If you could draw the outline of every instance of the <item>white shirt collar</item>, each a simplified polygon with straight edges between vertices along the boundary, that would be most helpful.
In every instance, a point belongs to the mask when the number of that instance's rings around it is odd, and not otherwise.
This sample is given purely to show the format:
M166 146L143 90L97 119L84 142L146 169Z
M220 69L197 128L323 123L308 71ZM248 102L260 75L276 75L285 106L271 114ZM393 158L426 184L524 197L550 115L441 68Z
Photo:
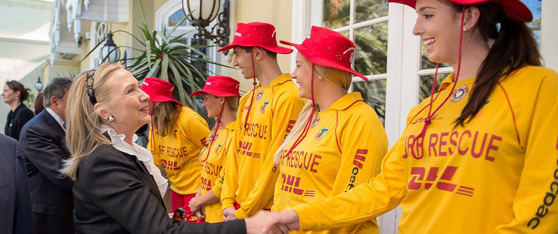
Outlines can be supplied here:
M66 130L64 126L65 121L58 115L49 107L47 107L45 108L48 113L55 119L64 130L65 132Z
M151 152L146 149L135 143L131 145L124 141L125 137L125 134L117 134L114 129L107 125L101 125L101 132L103 133L107 132L110 137L113 144L113 147L120 151L137 157L137 159L143 163L148 171L153 177L158 187L162 198L167 190L168 183L167 179L162 176L159 168L155 166ZM133 138L133 142L137 141L138 136L134 134Z

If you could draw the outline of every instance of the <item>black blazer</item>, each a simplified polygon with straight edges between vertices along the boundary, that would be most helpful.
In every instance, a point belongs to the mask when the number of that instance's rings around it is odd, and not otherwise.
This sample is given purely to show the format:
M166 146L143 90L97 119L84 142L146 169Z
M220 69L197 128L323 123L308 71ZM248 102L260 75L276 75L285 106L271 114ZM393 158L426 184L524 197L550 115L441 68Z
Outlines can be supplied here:
M15 139L15 140L19 140L20 134L23 127L28 121L34 117L34 113L28 108L24 104L20 104L14 111L10 111L7 116L7 119L4 131L6 135L11 137Z
M153 178L142 163L134 156L122 152L109 145L101 145L96 149L80 163L73 191L75 199L75 223L76 233L101 233L105 234L118 233L144 233L148 234L159 233L246 233L245 220L238 220L224 223L210 224L197 224L183 223L179 225L175 223L169 218L158 188Z
M62 168L62 160L69 158L70 154L65 143L65 132L58 122L45 109L26 124L22 130L19 145L18 154L25 156L29 181L35 230L41 233L74 233L73 224L73 200L72 189L73 183L71 179L58 171Z
M20 157L16 157L16 153L17 141L0 133L0 221L1 233L33 234L31 206L27 181L27 176L24 159Z

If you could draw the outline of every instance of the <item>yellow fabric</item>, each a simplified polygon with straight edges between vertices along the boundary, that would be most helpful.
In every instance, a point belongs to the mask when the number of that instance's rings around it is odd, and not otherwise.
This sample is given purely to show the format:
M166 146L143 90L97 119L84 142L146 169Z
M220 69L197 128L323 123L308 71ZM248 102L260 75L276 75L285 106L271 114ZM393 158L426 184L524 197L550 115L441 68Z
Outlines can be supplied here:
M225 179L221 196L223 208L231 207L236 202L242 205L236 212L237 218L245 218L253 215L259 210L272 208L274 184L278 174L273 168L273 155L295 123L297 117L305 102L299 96L298 88L292 81L289 74L282 74L266 87L260 87L244 95L240 101L237 117L233 147L234 156L227 157L227 163L225 167ZM248 130L243 127L253 91L255 93L252 107L248 120Z
M389 211L400 203L403 213L399 225L399 233L450 233L454 234L477 233L558 233L558 201L554 201L558 191L558 85L558 75L553 71L539 67L524 67L501 81L501 86L496 86L479 113L464 127L459 126L454 129L454 122L467 102L474 79L459 81L456 88L460 90L469 89L461 99L458 93L437 112L428 128L423 142L416 143L423 148L424 154L415 147L416 157L412 157L410 144L423 128L422 122L427 115L428 109L421 111L430 101L426 100L411 111L402 137L388 153L382 163L382 174L346 193L320 202L316 201L294 208L300 218L302 230L328 228L356 224ZM434 103L435 110L448 95L451 85L440 91Z
M211 145L211 148L207 149L202 153L201 158L202 158L201 183L200 191L202 195L212 190L216 197L219 199L222 185L222 177L224 173L223 167L226 161L227 153L231 147L232 140L234 135L234 130L235 122L232 122L223 128L218 130L215 140ZM221 202L219 202L204 206L204 208L206 215L205 221L210 223L223 222Z
M194 194L200 186L200 170L201 164L199 158L199 152L204 146L207 137L210 133L207 122L201 116L191 109L187 107L182 107L177 119L176 125L170 134L163 136L156 134L156 127L154 130L153 139L150 139L147 147L153 155L155 164L159 167L163 164L168 179L171 183L171 189L180 195Z
M327 198L350 190L355 186L366 182L372 177L379 173L381 161L387 150L387 137L384 129L374 110L363 101L360 93L354 92L344 96L329 107L318 114L306 136L286 158L285 155L295 142L292 142L285 147L279 166L280 172L279 178L276 183L273 211L281 211L316 200L323 200ZM344 228L339 228L325 231L307 232L310 233L380 233L374 217L370 220ZM345 215L341 213L336 215Z

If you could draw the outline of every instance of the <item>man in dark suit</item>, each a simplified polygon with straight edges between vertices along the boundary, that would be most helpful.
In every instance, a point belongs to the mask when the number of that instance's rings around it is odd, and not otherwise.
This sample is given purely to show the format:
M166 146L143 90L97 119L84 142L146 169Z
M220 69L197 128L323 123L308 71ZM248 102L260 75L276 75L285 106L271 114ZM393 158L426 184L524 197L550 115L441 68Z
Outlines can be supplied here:
M3 134L0 134L0 212L0 225L2 233L25 234L33 234L32 216L31 209L31 205L27 180L27 176L24 159L20 157L16 157L16 153L17 141L14 139Z
M37 233L54 233L59 234L74 233L73 216L73 198L72 191L73 183L71 179L59 172L63 165L63 160L69 158L70 154L65 144L65 109L68 90L71 84L71 80L64 78L55 78L46 88L44 92L44 103L45 109L26 124L22 130L18 147L18 153L25 157L26 162L32 206L34 228Z

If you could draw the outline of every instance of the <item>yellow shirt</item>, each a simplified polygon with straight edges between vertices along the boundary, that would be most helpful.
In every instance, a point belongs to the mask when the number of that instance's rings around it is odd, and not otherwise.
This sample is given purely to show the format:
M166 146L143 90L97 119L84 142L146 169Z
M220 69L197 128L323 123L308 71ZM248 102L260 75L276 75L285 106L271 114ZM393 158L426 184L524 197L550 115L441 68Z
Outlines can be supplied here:
M147 147L153 154L155 165L159 166L164 165L167 177L171 183L171 189L177 193L182 195L193 194L198 190L200 179L200 170L201 164L199 158L199 152L204 146L207 137L210 133L207 122L201 116L191 109L183 106L178 116L176 125L172 132L164 137L155 133L152 140L150 139Z
M220 197L224 173L223 166L226 161L227 152L231 149L235 123L234 121L218 131L214 141L211 145L211 148L205 150L201 156L202 160L201 181L201 185L200 189L202 195L212 190L216 197ZM205 221L211 223L222 222L222 207L220 202L218 202L210 205L204 206L206 216Z
M283 141L285 136L292 128L305 102L299 96L299 89L292 81L289 74L282 74L267 86L258 88L244 95L240 101L235 129L235 134L233 142L233 156L228 156L221 200L224 209L232 206L235 202L240 204L241 208L236 211L236 218L245 218L255 214L259 210L272 208L274 184L278 174L273 168L273 155ZM253 91L255 93L252 108L249 114L247 130L245 128L245 120Z
M410 112L406 127L401 138L388 153L382 163L382 174L348 192L321 202L313 202L294 208L300 218L302 229L330 228L355 224L384 213L400 204L403 212L399 225L399 233L450 233L454 234L477 233L558 233L558 202L555 198L558 194L558 75L549 69L526 66L501 81L490 94L480 112L468 123L454 128L454 122L467 102L474 78L459 81L451 98L436 114L426 132L424 140L415 146L415 158L411 153L412 142L422 129L422 122L427 115L428 107L421 111L431 100L426 100ZM435 95L434 110L449 95L450 87L445 81L447 87ZM452 74L447 81L454 79ZM337 214L344 212L343 217Z
M285 210L315 200L323 200L329 197L348 191L379 173L381 161L387 150L387 137L381 122L372 108L363 101L359 92L353 92L339 99L327 109L321 111L313 122L306 136L286 158L285 155L292 146L294 141L285 146L279 166L280 172L279 178L276 183L273 211ZM374 217L367 221L349 227L309 233L380 233ZM337 215L343 216L343 212ZM307 121L302 119L298 121Z

